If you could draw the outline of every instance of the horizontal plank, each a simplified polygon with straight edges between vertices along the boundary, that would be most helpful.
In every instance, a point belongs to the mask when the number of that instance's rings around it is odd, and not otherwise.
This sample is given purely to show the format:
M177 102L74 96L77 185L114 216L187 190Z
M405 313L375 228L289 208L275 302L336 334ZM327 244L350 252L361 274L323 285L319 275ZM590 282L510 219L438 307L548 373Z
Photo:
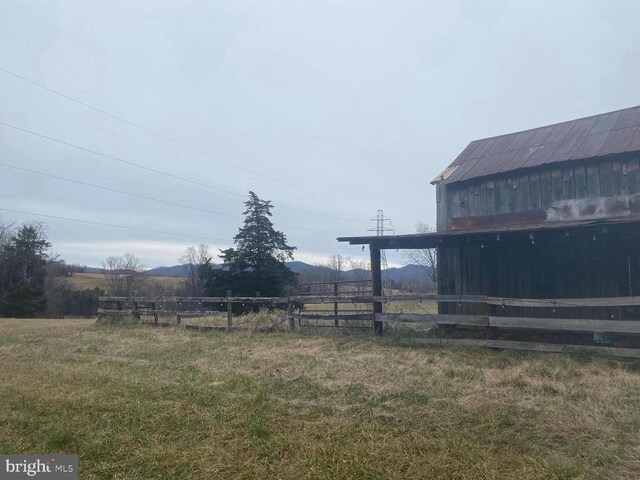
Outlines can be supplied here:
M252 303L285 304L289 302L312 303L361 303L384 302L425 301L455 302L464 303L484 303L488 297L475 295L451 295L421 294L386 296L378 296L364 295L358 292L341 292L340 296L330 295L297 295L289 297L172 297L149 298L143 297L118 297L106 296L98 298L102 302L115 302L182 303L225 303L229 300L233 303ZM348 293L359 293L350 297Z
M329 320L343 320L347 321L356 320L372 320L372 313L367 313L365 314L338 314L337 316L332 314L293 314L292 316L296 319L306 319Z
M561 344L556 344L495 340L473 339L445 339L432 338L428 339L416 339L415 342L430 346L476 347L482 347L512 349L556 353L566 353L585 352L601 354L622 357L640 358L640 349L612 347L588 346L584 346Z
M432 314L392 314L385 313L376 315L376 320L383 322L408 323L423 323L437 325L454 325L477 326L488 326L489 320L488 316L466 315Z
M288 297L163 297L156 298L136 297L100 297L101 304L117 302L129 304L134 303L152 303L157 304L178 303L215 303L226 304L229 300L233 303L265 304L274 305L292 303L315 304L354 304L408 302L435 301L443 303L484 303L500 306L558 308L640 306L640 297L567 298L549 299L535 299L513 298L490 297L479 295L441 295L433 294L411 295L378 296L364 295L344 296L341 295L337 297L332 295L300 295Z
M517 317L499 317L489 316L489 326L495 327L510 328L551 330L593 332L630 333L640 333L640 321L634 321L577 319L543 318Z
M486 303L493 305L504 306L524 307L557 308L586 307L608 307L631 306L640 306L640 297L602 297L598 298L573 298L551 299L529 299L507 298L487 298Z

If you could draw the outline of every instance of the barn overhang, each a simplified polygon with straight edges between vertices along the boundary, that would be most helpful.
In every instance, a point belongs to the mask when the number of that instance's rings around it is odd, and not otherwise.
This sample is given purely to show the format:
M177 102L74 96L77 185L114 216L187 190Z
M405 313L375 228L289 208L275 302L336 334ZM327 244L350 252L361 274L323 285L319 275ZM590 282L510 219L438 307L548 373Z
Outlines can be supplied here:
M510 236L516 236L523 233L534 234L542 232L569 232L579 230L605 228L609 225L640 225L640 217L623 217L606 219L546 222L534 224L494 226L426 233L376 236L337 237L338 242L347 242L351 245L369 245L373 248L381 250L394 249L398 250L411 249L428 249L442 247L455 244L461 241L470 242L481 242L490 237L500 236L506 239Z

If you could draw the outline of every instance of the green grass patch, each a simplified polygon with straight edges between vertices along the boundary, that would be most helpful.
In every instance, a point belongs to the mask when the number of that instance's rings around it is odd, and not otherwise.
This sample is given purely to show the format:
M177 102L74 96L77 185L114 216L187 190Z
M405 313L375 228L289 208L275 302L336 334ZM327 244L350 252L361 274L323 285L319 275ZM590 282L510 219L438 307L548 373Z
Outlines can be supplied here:
M594 356L415 347L409 341L414 331L401 329L382 340L366 334L350 335L309 332L302 334L203 333L137 325L118 326L82 320L0 320L0 450L5 453L79 453L81 479L338 478L426 478L487 479L634 478L640 476L640 374L637 361Z

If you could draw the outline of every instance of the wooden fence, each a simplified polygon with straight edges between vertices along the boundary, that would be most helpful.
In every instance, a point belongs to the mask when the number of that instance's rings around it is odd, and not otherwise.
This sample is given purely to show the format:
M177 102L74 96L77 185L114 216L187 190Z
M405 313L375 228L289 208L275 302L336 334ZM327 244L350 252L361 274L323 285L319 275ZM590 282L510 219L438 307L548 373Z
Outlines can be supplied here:
M470 295L438 295L432 294L381 296L303 295L284 297L232 297L230 291L228 297L166 297L154 299L139 297L100 297L99 316L127 316L138 319L150 316L155 324L160 324L160 318L172 318L170 324L181 325L185 317L226 316L226 326L202 328L233 330L233 304L256 305L278 309L283 312L280 324L286 321L289 329L304 327L307 320L316 320L318 326L343 326L367 324L370 329L377 323L388 324L407 323L448 327L461 327L485 330L486 339L423 339L429 343L445 345L468 345L550 351L565 351L569 349L580 349L626 356L640 356L640 349L585 345L570 345L529 342L513 342L495 339L497 331L584 333L594 335L594 339L606 343L609 335L620 335L630 337L634 347L640 346L640 318L620 318L600 319L562 318L562 313L567 309L603 307L640 307L640 297L575 298L571 299L528 299L500 298ZM546 312L551 309L559 314L555 317L516 317L492 315L461 315L430 313L411 314L403 313L372 313L382 310L381 305L397 302L422 302L426 301L445 303L465 303L486 305L487 312L501 306L524 306ZM361 313L337 313L334 304L369 305L368 311ZM314 308L309 312L304 309L309 305L316 306L326 304L326 311ZM320 324L327 320L334 324Z

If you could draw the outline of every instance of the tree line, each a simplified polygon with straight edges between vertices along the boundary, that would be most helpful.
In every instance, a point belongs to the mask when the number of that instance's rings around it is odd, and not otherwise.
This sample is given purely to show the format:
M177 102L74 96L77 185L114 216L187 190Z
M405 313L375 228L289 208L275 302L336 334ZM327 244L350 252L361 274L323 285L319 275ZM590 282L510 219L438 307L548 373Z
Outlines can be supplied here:
M169 287L150 280L140 259L131 253L109 257L103 262L104 288L76 289L68 279L74 274L85 270L83 266L69 265L51 253L51 244L46 238L44 225L39 223L27 224L18 227L0 224L0 317L57 317L69 315L90 316L97 313L99 296L106 294L125 297L138 296L225 296L230 290L234 296L284 296L294 293L301 279L284 263L292 259L296 247L289 245L285 234L275 229L271 219L273 206L272 202L260 199L254 192L249 192L245 207L243 224L234 237L234 247L220 251L218 256L222 263L215 263L206 245L189 246L179 260L186 270L184 281L180 287ZM362 280L370 279L368 262L332 255L324 269L317 269L312 273L303 272L301 281L339 281L346 268L362 274ZM436 258L432 251L420 251L410 258L425 267L425 271L435 279Z

